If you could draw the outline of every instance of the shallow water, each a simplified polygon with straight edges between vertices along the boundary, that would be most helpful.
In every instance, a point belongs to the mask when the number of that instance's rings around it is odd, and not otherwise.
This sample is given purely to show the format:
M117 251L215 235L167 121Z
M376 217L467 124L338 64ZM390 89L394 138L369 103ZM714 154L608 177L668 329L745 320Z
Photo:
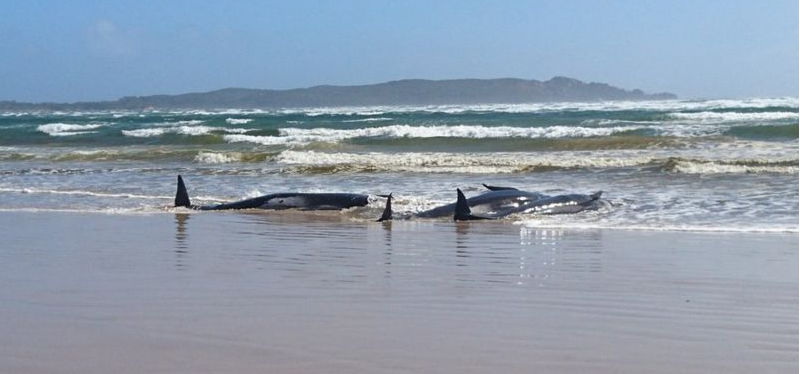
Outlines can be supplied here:
M184 372L325 372L329 373L488 372L710 373L798 372L797 234L709 233L604 230L545 229L507 222L466 223L401 221L384 224L351 220L348 216L291 212L279 213L123 214L0 212L0 284L0 371L33 373Z
M510 186L550 194L604 191L608 210L566 217L516 216L507 220L535 223L536 227L629 228L660 230L798 232L798 98L760 98L755 99L622 102L465 105L405 107L324 108L257 110L230 109L210 110L0 113L0 209L7 211L53 211L127 213L167 212L175 192L175 175L185 175L192 200L199 204L224 202L276 192L348 192L372 194L395 193L395 211L406 215L455 200L455 188L461 188L469 196L479 193L481 183ZM380 215L380 203L368 209L346 214L354 220L373 220Z

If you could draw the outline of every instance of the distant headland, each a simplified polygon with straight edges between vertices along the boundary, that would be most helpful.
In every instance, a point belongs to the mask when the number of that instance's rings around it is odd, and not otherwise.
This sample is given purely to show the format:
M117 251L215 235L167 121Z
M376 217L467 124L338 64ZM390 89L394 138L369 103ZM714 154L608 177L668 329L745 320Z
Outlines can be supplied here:
M170 95L131 96L112 101L64 103L25 103L13 101L0 101L0 110L11 111L46 110L134 110L157 109L217 109L228 108L251 109L386 105L430 105L563 102L580 102L634 100L660 100L677 99L676 95L669 93L647 94L638 89L626 90L603 83L587 83L576 79L564 77L555 77L547 81L529 80L512 78L490 79L465 79L441 80L408 79L368 85L348 86L323 85L314 87L282 90L229 88L207 92Z

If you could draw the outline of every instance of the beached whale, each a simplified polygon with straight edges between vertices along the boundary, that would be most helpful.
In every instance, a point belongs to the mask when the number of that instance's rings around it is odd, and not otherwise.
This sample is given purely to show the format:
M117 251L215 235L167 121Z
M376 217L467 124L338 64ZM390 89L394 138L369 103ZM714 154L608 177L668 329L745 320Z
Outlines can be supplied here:
M481 213L487 213L504 211L530 203L548 197L547 195L541 193L535 192L522 191L512 187L505 187L483 185L488 191L476 196L467 199L467 202L472 209ZM422 218L430 218L453 217L457 203L453 203L416 213L415 216Z
M289 209L312 210L338 210L366 206L369 201L369 195L345 193L274 193L235 202L203 206L192 205L182 178L179 174L177 190L174 202L174 207L184 207L199 210L224 210L247 209L259 209L278 210Z
M594 210L599 209L602 190L589 195L579 194L566 194L547 197L536 200L529 200L522 203L517 206L510 206L478 216L474 215L468 201L460 189L457 189L457 200L454 215L454 220L458 221L500 218L513 214L567 214L576 213L587 210Z
M601 206L600 199L602 191L588 195L580 194L571 194L548 196L540 193L523 191L510 187L500 187L484 185L489 191L477 196L467 199L461 190L457 189L457 203L449 204L414 214L410 217L431 218L452 217L457 221L491 219L501 218L513 214L561 214L576 213L586 210L596 210ZM392 199L390 195L380 221L392 220L391 202Z

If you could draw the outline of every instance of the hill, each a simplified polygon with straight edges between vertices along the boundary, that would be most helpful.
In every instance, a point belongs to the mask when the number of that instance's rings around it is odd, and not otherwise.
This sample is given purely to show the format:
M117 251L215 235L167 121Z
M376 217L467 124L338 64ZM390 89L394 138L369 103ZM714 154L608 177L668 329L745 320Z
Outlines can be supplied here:
M647 94L638 89L626 90L603 83L586 83L579 80L565 77L555 77L546 81L515 79L516 78L437 80L409 79L369 85L349 86L337 86L325 85L305 88L282 90L230 88L207 92L174 95L130 96L113 101L62 103L23 103L12 101L0 101L0 110L139 110L151 108L159 109L280 108L393 105L423 105L521 103L675 99L676 95L669 93Z

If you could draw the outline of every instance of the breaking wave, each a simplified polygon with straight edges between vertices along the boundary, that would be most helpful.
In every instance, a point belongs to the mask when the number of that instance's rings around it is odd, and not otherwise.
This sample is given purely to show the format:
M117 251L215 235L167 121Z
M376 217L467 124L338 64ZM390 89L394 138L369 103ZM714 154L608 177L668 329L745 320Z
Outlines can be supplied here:
M45 133L51 136L70 136L94 133L97 131L91 131L107 125L107 124L98 123L94 124L78 124L56 123L49 123L37 127L38 131Z
M493 154L479 153L400 153L396 154L378 153L339 153L284 151L275 157L275 162L290 167L285 171L297 173L378 172L458 173L470 173L481 174L535 172L569 169L595 169L639 167L678 173L703 174L734 173L767 173L798 174L798 160L763 160L741 159L719 160L694 159L653 154L630 152L563 152L541 153L497 153Z
M195 156L194 160L199 163L212 164L217 164L237 162L241 161L242 157L241 153L231 152L224 153L206 152L200 152Z
M394 125L390 126L349 129L314 128L309 129L295 128L285 128L279 129L279 136L240 135L226 135L222 138L229 143L246 142L264 145L303 145L315 142L329 142L333 143L358 138L378 138L389 139L412 138L436 138L440 137L482 139L489 138L517 138L540 139L575 138L607 136L636 130L642 128L637 126L599 127L581 127L561 126L539 127L516 127L500 126L496 127L459 125L455 126L423 126Z
M166 134L173 134L195 136L209 135L210 134L219 132L226 133L233 133L238 134L245 133L249 131L253 131L252 129L234 128L226 128L206 126L176 126L172 127L157 127L132 130L122 130L122 134L126 136L143 138L160 136Z
M245 119L231 118L227 118L225 121L226 123L235 125L238 124L244 124L249 123L253 121L253 119L248 119L250 118Z
M727 122L765 121L771 121L789 119L796 119L800 118L799 112L722 112L704 111L702 112L689 112L671 113L669 116L676 119L698 121L706 123Z

